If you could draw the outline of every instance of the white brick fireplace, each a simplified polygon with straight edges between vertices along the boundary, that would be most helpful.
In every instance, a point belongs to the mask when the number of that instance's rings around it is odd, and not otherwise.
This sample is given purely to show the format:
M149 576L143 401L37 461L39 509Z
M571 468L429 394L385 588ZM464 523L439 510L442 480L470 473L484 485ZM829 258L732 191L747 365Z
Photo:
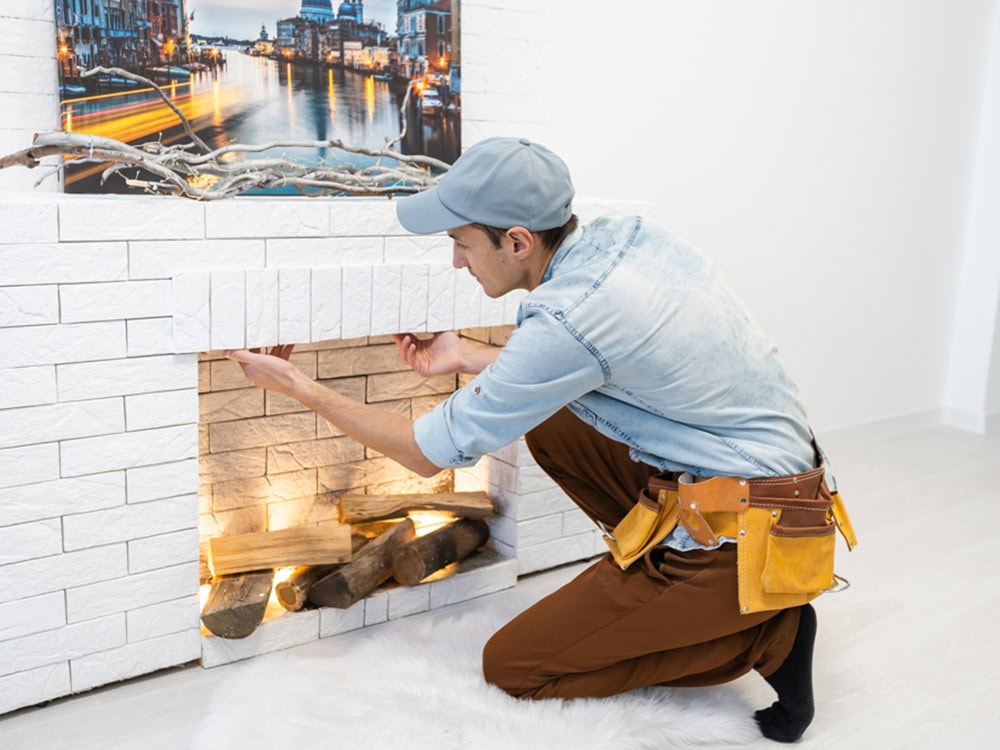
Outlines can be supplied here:
M83 197L0 193L0 343L3 385L0 395L0 712L196 660L206 667L327 636L515 585L517 575L592 556L604 549L596 530L532 463L521 441L455 475L456 490L485 489L496 500L498 515L491 524L491 557L456 576L406 590L380 592L348 610L308 610L267 621L249 638L237 641L202 636L199 624L198 353L222 348L375 336L402 330L427 331L513 323L517 299L489 300L467 273L451 270L448 238L407 236L395 221L390 199L297 199L243 198L205 204L170 198ZM578 210L584 218L614 206L580 200Z

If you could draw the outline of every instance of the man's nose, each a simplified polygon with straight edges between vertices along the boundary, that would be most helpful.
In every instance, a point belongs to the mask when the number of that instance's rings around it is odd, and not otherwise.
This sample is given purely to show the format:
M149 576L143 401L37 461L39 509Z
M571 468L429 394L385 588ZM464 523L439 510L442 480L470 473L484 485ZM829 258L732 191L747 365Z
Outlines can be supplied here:
M466 259L459 249L455 248L453 251L453 259L452 264L455 269L460 269L468 266Z

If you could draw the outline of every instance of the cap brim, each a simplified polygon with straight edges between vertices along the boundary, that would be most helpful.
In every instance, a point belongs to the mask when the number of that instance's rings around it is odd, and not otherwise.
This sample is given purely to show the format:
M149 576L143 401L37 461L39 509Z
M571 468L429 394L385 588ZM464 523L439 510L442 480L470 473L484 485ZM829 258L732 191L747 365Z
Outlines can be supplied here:
M469 219L453 212L442 203L436 187L419 192L398 200L396 207L397 217L401 225L410 232L418 234L431 234L441 232L471 223Z

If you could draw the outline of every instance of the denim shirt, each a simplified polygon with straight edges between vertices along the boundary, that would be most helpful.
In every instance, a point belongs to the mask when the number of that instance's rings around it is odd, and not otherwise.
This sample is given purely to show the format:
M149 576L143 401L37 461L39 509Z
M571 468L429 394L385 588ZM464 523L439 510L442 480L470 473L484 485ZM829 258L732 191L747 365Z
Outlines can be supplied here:
M605 435L628 446L632 458L666 471L688 471L697 476L767 477L804 471L815 466L810 430L795 386L777 360L775 345L766 338L712 262L692 246L642 217L603 218L576 230L556 251L539 286L521 299L516 329L493 364L414 424L416 442L427 458L441 468L473 465L481 456L507 445L564 407ZM697 546L680 526L666 541L683 550Z

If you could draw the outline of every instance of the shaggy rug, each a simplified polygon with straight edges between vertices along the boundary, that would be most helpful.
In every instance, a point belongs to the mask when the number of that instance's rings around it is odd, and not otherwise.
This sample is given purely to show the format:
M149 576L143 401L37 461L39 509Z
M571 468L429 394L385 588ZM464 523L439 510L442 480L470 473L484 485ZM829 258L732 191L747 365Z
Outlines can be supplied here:
M453 609L403 619L294 650L270 654L234 666L218 688L196 734L193 750L241 749L350 750L639 750L712 745L733 746L761 739L750 708L728 685L711 689L644 689L605 699L520 701L485 683L480 668L481 648L492 633L532 602L513 592L495 603L471 602Z

